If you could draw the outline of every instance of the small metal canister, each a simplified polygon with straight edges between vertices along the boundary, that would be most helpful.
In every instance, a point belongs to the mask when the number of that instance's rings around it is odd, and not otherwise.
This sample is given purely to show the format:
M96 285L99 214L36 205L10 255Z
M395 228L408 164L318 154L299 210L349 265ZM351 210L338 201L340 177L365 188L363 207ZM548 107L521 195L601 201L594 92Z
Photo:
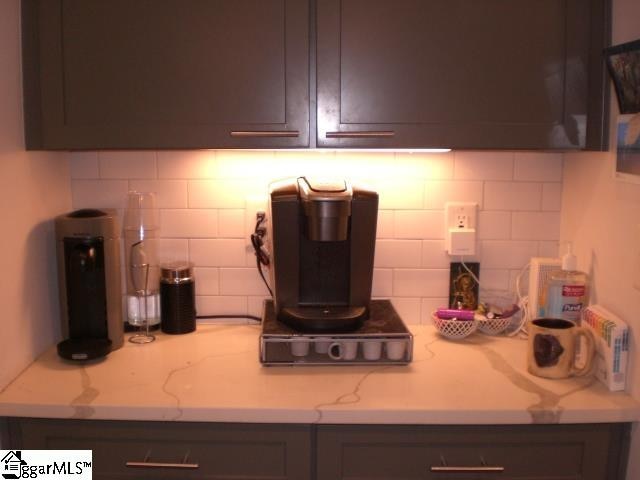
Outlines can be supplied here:
M161 265L160 293L161 311L161 328L163 332L171 334L182 334L194 331L196 327L195 288L195 283L193 275L193 264L186 262L174 262Z

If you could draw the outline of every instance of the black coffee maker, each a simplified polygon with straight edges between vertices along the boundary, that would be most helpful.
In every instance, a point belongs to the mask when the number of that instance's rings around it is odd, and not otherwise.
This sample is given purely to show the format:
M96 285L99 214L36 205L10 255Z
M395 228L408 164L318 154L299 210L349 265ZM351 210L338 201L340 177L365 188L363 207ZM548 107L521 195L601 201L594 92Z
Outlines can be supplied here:
M122 318L119 245L120 239L115 210L82 209L55 218L56 243L60 307L63 341L58 344L58 354L62 357L71 360L87 360L107 355L110 351L123 345L124 327Z
M371 296L378 202L378 196L375 192L351 186L345 181L317 181L304 177L273 183L270 194L269 242L272 256L271 283L274 288L275 309L278 320L301 332L345 332L357 329L368 316Z

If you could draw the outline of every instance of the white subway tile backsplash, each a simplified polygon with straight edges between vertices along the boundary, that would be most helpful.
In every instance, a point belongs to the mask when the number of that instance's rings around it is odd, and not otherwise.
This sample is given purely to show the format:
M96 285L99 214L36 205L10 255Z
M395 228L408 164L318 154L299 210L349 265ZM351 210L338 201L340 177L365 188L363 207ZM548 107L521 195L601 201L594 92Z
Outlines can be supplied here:
M188 204L190 208L244 208L246 202L247 182L237 180L191 180L188 184Z
M486 182L484 193L484 209L489 210L535 211L541 210L542 194L542 183L513 182Z
M395 210L394 234L395 238L402 239L437 239L444 238L444 212L440 210Z
M189 261L189 254L188 239L168 239L160 238L158 241L158 261L161 263L180 261Z
M393 306L398 314L405 324L420 324L421 320L421 298L406 298L394 297L392 301Z
M158 152L157 162L158 168L158 178L169 179L192 179L213 178L217 176L216 151L198 150L195 151L162 151Z
M480 181L429 181L425 183L425 197L424 208L429 209L444 209L447 202L473 202L478 204L481 209L483 205L483 183Z
M379 268L390 268L395 267L400 268L421 267L422 246L420 240L377 240L376 243L374 265Z
M218 236L224 238L249 238L245 231L245 209L222 209L218 211Z
M401 178L388 177L384 178L372 179L368 181L369 186L377 191L379 196L379 209L421 209L423 204L423 197L424 187L423 182L416 180L408 180Z
M452 179L454 166L454 152L442 153L434 153L414 152L406 153L402 153L396 153L395 158L394 169L401 173L415 178L417 177L434 180L439 179Z
M275 161L261 163L258 173L272 180L278 180L303 176L314 177L327 177L327 172L331 172L330 176L335 177L342 177L353 180L350 170L346 172L344 164L336 161L336 155L335 151L323 150L308 151L292 150L290 151L279 151L275 152Z
M513 153L509 152L455 152L455 159L454 178L461 180L511 180L513 177Z
M100 177L104 179L153 179L157 178L156 152L144 151L137 151L133 152L125 151L102 151L98 153L100 173Z
M393 279L393 292L394 296L409 297L437 297L449 294L448 293L449 269L395 269Z
M477 238L481 240L494 240L507 239L511 238L511 218L512 216L510 212L496 211L486 211L479 211L477 230Z
M560 216L559 212L513 212L512 223L512 238L518 240L559 240Z
M482 242L482 257L481 268L516 269L524 267L529 261L531 257L538 256L538 244L534 241L501 241L487 240Z
M156 199L157 207L161 209L168 208L187 208L187 182L184 180L129 180L129 189L141 192L156 192Z
M218 211L209 209L161 209L160 214L161 236L168 238L210 238L218 236Z
M220 295L219 282L219 268L203 267L194 267L194 275L197 295Z
M452 259L445 250L445 240L424 240L422 243L422 267L425 268L437 268L435 269L449 268Z
M245 179L248 177L269 177L290 176L282 169L278 168L278 163L282 164L284 162L276 162L276 156L274 151L246 151L222 150L217 152L217 177L222 178L238 178Z
M331 159L324 163L326 170L332 172L332 176L335 175L347 178L356 183L364 178L380 180L388 179L399 180L410 178L406 176L406 171L402 170L399 165L396 164L395 153L391 152L382 152L366 151L362 152L352 151L336 151L335 156Z
M536 256L543 257L556 258L560 258L559 248L560 246L558 241L541 241L537 243L539 244L538 251L538 255Z
M516 152L515 157L514 180L560 182L562 178L563 158L562 154L558 153L519 152L518 152Z
M197 266L239 267L246 267L246 260L245 241L241 239L189 239L189 248L190 260Z
M554 211L558 212L561 210L562 196L562 183L543 183L542 200L542 211Z
M373 273L372 292L372 297L379 297L386 298L391 297L393 293L392 288L393 277L393 273L392 269L385 269L375 268Z
M69 156L70 160L70 175L72 179L95 179L99 178L98 152L70 152Z
M232 315L237 314L242 315L248 313L248 301L246 296L204 296L196 295L196 305L197 315L201 316L208 315ZM237 322L240 323L247 323L245 322Z
M247 298L248 306L248 314L261 318L262 318L263 309L263 305L265 301L271 298L270 296L250 296ZM248 323L256 323L251 321Z
M220 295L268 295L268 291L259 274L256 268L220 268Z
M448 307L448 297L429 297L425 298L422 298L421 311L421 324L425 325L429 325L433 324L432 317L432 313L436 311L439 308L444 308Z
M379 210L378 213L377 223L376 238L393 238L394 234L394 210Z
M465 260L480 262L481 291L502 291L514 285L516 276L532 256L557 256L562 188L562 154L507 152L452 152L445 154L393 152L338 152L319 150L311 152L296 151L265 151L74 152L70 154L73 208L117 208L121 217L128 190L157 191L161 220L161 237L158 242L158 261L191 260L195 265L198 313L246 314L261 315L263 301L268 295L255 267L255 257L247 240L255 225L255 211L267 211L268 185L274 179L301 175L340 176L375 189L380 195L375 263L372 293L375 298L391 298L407 323L431 323L429 312L448 303L449 263L456 260L444 252L444 204L451 201L469 201L478 203L478 254Z
M72 201L74 209L87 208L124 208L126 204L128 188L128 182L125 180L71 180L72 192Z
M479 277L480 283L480 300L486 301L485 296L490 295L494 292L499 292L506 291L509 287L510 271L507 269L497 269L483 268L484 266L481 262L480 269L480 273Z

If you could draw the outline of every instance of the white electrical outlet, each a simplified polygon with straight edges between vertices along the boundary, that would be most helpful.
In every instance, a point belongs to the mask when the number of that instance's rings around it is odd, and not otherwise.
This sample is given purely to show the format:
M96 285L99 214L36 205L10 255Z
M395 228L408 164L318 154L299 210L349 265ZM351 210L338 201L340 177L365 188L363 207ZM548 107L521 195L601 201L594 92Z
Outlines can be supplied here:
M469 202L447 202L445 206L445 248L449 255L475 255L477 213L478 204Z

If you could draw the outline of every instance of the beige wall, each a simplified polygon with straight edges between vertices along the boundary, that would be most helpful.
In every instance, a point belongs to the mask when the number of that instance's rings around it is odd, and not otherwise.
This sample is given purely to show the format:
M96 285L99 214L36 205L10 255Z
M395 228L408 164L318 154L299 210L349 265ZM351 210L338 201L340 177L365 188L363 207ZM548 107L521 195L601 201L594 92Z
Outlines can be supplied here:
M25 152L22 129L22 106L19 23L19 0L1 0L0 5L0 107L0 305L0 390L38 355L58 337L57 294L52 217L69 209L71 205L67 153L39 153Z
M640 290L633 288L633 281L640 273L640 176L637 183L627 183L614 179L615 159L615 149L612 130L612 151L605 153L578 153L565 155L564 183L561 216L561 240L572 240L579 259L580 268L592 274L592 302L603 304L631 325L632 331L629 392L640 401ZM640 38L640 2L636 0L614 0L613 23L613 45ZM634 429L627 479L640 479L640 428L636 425ZM617 110L616 102L612 99L612 125L615 125Z

